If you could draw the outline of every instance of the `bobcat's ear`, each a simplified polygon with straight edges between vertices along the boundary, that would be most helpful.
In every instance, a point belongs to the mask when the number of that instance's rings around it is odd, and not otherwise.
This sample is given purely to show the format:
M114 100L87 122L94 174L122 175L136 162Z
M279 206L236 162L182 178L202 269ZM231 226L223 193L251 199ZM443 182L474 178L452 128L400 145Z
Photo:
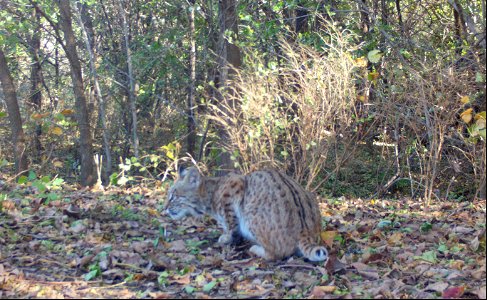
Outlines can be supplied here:
M181 165L179 165L178 168L177 172L178 174L179 179L183 179L185 176L187 172L187 168L185 168Z
M193 167L191 167L184 170L180 173L181 178L185 177L184 178L184 180L190 184L195 186L199 186L200 182L201 176L197 168Z

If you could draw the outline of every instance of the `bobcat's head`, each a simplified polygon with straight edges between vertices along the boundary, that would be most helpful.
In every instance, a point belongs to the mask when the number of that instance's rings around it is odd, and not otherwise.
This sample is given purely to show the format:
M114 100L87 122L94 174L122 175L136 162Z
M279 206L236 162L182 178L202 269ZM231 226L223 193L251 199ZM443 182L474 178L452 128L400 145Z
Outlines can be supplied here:
M192 167L179 172L179 178L169 190L165 208L165 211L172 219L177 220L181 219L189 215L200 217L205 214L205 209L199 191L200 186L202 179L202 177L199 172L195 167Z

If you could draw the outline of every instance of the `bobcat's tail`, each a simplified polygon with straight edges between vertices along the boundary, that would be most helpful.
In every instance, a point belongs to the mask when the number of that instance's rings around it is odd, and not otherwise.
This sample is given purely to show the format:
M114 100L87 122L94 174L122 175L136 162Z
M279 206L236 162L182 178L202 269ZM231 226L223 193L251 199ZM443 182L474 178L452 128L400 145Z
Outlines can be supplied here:
M327 249L323 246L317 245L315 241L312 238L306 237L299 240L298 247L299 249L303 255L305 257L311 261L325 261L325 264L328 259L329 258Z

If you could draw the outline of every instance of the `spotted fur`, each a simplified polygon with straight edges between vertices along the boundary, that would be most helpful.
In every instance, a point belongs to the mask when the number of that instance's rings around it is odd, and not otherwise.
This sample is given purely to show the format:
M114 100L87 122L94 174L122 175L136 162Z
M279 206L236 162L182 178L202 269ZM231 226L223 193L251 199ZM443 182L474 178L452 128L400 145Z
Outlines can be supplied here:
M168 215L174 219L181 219L188 215L201 216L208 214L215 218L223 229L223 233L219 239L220 243L229 244L234 241L235 236L241 236L255 244L249 249L254 254L269 260L281 259L299 252L311 261L324 261L328 259L328 253L325 247L318 244L321 227L321 218L318 206L311 194L304 190L298 183L288 176L276 170L268 170L256 171L246 175L232 174L220 177L206 177L201 175L196 168L192 167L181 173L179 178L169 190L166 211Z

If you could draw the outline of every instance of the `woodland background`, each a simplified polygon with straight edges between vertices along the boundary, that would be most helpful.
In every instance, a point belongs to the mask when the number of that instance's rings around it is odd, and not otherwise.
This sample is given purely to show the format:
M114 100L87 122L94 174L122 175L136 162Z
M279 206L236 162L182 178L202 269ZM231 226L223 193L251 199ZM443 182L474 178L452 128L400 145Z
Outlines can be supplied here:
M427 298L485 298L486 64L486 0L353 0L294 0L280 1L212 0L194 1L86 0L80 1L0 0L0 297L204 297L337 298L344 297ZM231 250L217 246L218 227L209 219L177 224L162 216L165 193L179 166L197 164L206 175L220 175L232 170L244 173L271 166L289 174L317 196L323 218L322 240L331 251L328 265L311 265L298 258L272 264L248 256L245 247Z
M331 195L375 196L390 192L429 199L433 197L463 200L485 195L485 1L377 1L169 1L2 1L0 30L2 83L1 140L2 173L14 176L31 169L31 178L46 175L91 186L96 182L98 165L104 185L137 183L136 178L161 178L175 167L175 160L188 155L211 171L237 168L243 172L271 165L290 173L309 189ZM95 164L93 154L103 157L103 164Z

